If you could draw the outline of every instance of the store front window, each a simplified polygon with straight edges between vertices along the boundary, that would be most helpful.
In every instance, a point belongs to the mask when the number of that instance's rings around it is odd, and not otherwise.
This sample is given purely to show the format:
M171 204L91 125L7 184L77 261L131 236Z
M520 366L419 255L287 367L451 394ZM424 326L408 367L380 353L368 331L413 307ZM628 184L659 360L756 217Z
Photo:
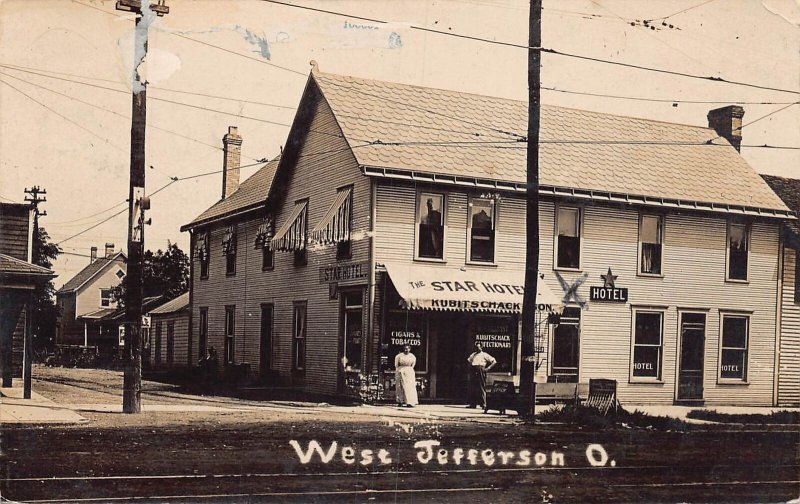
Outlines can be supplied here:
M517 337L517 324L514 316L488 316L476 316L472 325L472 336L469 346L471 350L475 343L480 343L484 351L496 359L497 363L491 372L504 373L513 373L515 369L515 353Z
M343 359L342 363L345 371L362 371L363 326L362 317L362 299L363 293L360 289L359 291L342 293L342 329L344 340Z
M427 372L428 342L428 332L427 317L423 313L404 310L393 311L388 312L387 329L387 350L385 354L388 358L388 369L394 371L394 357L403 351L404 346L408 344L416 359L415 372Z
M557 382L574 383L578 381L579 362L580 308L572 307L566 307L561 315L559 323L553 330L552 345L550 382Z

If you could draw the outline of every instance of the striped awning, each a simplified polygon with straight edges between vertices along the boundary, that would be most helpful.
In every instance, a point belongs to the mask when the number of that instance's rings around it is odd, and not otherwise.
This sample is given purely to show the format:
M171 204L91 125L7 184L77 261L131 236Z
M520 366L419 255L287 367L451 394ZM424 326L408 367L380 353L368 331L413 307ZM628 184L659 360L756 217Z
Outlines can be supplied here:
M270 242L273 250L286 251L300 251L305 250L306 246L307 222L307 201L295 203L295 207L287 220Z
M195 256L198 260L203 261L208 258L208 243L207 239L208 237L208 232L203 232L197 234L195 245Z
M236 231L235 226L231 225L226 228L223 234L222 243L222 250L224 255L235 254L236 250Z
M271 248L271 241L274 236L274 221L271 216L267 216L262 224L260 224L256 234L255 243L255 249L266 248Z
M335 200L322 219L313 230L311 234L312 239L317 243L332 244L350 240L351 198L352 188L349 187L338 192Z

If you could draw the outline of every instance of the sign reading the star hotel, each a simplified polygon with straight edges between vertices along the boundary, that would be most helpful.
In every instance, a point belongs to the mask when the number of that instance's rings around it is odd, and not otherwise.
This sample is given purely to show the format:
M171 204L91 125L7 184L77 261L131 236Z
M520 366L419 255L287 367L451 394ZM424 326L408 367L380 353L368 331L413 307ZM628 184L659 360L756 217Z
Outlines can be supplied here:
M607 275L599 275L604 281L604 286L590 286L590 301L617 302L624 303L628 301L628 288L618 288L614 285L618 275L613 275L611 270L609 267Z

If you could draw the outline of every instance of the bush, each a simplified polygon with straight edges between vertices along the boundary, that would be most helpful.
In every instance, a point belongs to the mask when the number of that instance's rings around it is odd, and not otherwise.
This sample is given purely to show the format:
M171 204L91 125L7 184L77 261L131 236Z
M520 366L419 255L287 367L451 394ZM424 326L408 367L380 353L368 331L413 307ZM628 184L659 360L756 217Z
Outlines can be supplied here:
M688 424L681 420L664 416L652 416L638 410L630 412L620 407L615 414L612 410L606 416L594 408L582 405L571 404L558 405L536 416L537 420L548 422L556 422L565 423L600 429L615 427L632 427L665 430L682 431L688 429Z
M784 410L775 412L768 414L736 414L720 413L714 410L692 410L687 414L687 418L724 423L761 424L789 424L796 425L800 424L800 412Z

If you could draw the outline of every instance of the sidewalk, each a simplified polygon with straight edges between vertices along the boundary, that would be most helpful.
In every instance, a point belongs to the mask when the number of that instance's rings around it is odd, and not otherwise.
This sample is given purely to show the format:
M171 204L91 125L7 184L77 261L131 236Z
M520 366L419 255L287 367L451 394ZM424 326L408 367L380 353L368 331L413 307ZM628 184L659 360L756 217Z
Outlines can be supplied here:
M9 388L0 388L0 425L7 424L22 424L29 423L33 424L46 423L79 423L89 421L70 408L56 403L35 392L31 393L31 399L23 399L23 387L16 386Z

